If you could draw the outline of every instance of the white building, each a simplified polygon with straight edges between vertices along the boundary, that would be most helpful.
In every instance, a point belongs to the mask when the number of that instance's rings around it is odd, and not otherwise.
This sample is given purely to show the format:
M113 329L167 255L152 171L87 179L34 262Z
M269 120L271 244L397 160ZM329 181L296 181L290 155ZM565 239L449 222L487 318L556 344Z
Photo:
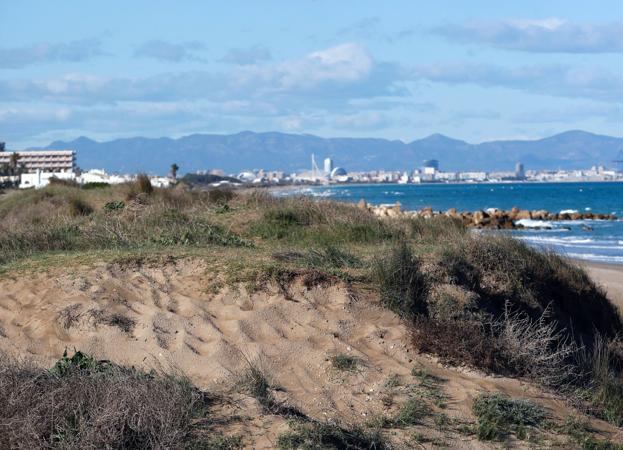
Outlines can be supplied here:
M25 173L21 174L19 187L20 189L35 188L42 188L49 185L51 177L62 180L76 180L75 172L42 172L41 170L37 170L32 173Z
M107 174L104 170L100 169L93 169L86 172L82 173L78 179L78 182L82 184L91 183L99 183L118 184L131 181L134 179L132 176L126 175L111 175Z
M333 170L333 162L331 158L327 158L325 159L324 160L324 172L327 176L331 176L330 175Z
M55 173L66 172L73 172L75 169L75 161L76 155L75 151L69 150L47 150L45 151L4 151L0 152L0 166L5 165L10 165L14 154L16 155L17 163L17 167L23 167L25 171L34 173L38 170L45 172Z

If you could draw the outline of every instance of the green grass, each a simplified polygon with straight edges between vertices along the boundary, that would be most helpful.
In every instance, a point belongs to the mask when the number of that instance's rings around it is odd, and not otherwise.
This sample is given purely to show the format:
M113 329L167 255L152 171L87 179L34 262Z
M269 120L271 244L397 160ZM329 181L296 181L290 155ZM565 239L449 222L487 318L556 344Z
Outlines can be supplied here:
M423 419L430 415L431 411L427 404L418 398L409 398L400 408L393 420L394 425L400 427L417 425L422 423Z
M339 450L345 449L354 450L391 450L391 446L378 431L370 431L359 428L347 428L334 424L311 421L289 421L290 431L279 435L275 447L280 450L310 450L314 449Z
M518 438L523 439L526 435L527 428L532 427L538 427L543 423L547 416L546 412L539 406L529 400L519 399L513 399L507 396L500 394L482 394L475 401L473 407L473 411L478 421L477 435L480 440L488 441L493 440L503 440L511 433L515 434Z
M344 354L338 354L331 357L331 363L333 368L337 370L344 371L354 371L357 369L361 362L359 358L350 355Z

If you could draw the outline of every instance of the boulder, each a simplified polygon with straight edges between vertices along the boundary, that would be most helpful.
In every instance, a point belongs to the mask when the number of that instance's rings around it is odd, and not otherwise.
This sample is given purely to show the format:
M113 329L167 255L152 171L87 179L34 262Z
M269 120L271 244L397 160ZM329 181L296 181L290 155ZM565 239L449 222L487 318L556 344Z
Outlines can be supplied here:
M528 210L520 210L515 215L514 220L531 219L532 219L532 213Z

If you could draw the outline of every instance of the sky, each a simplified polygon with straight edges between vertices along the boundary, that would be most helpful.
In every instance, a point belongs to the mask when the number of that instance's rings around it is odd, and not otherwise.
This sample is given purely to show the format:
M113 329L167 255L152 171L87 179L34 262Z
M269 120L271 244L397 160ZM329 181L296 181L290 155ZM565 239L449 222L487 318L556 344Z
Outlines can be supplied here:
M326 137L378 137L411 141L437 132L473 143L496 139L535 139L575 128L619 137L623 114L623 1L499 1L333 0L123 1L109 0L105 2L0 0L0 138L11 149L46 145L55 139L70 140L84 135L101 141L130 136L177 137L195 133L236 133L244 130L315 134Z

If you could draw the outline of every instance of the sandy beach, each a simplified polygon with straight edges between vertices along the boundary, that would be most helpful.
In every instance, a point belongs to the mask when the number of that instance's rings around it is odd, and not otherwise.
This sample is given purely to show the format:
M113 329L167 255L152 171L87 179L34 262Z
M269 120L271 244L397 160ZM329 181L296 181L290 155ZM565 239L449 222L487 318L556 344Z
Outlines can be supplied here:
M623 266L619 265L614 265L594 263L580 262L578 263L585 268L592 278L606 290L609 298L623 311Z

